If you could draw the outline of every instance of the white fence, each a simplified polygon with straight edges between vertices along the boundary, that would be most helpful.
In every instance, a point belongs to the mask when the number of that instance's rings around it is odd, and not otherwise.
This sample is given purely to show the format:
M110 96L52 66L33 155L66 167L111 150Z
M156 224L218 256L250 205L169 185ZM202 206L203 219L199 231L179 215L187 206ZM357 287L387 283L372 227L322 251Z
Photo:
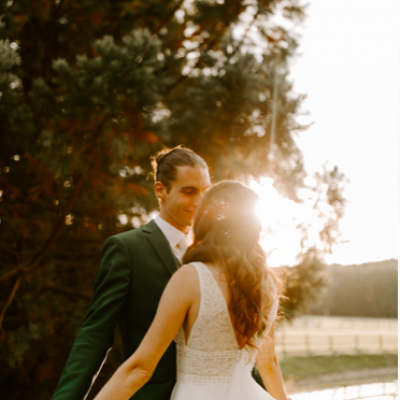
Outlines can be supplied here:
M305 315L295 319L290 324L286 320L280 325L279 329L300 330L311 330L315 329L328 330L346 330L379 331L388 331L397 333L398 327L398 319L368 318L345 317L325 316L321 316Z
M275 346L277 354L306 355L346 354L367 353L373 354L386 353L392 353L396 354L398 351L398 345L397 336L391 335L358 334L354 335L350 334L341 334L333 333L329 335L323 334L277 334L275 340Z
M361 353L377 354L382 353L398 353L397 321L380 319L380 320L361 318L319 317L315 316L304 316L296 320L291 324L284 323L277 329L275 337L275 345L277 354L302 355L352 354Z

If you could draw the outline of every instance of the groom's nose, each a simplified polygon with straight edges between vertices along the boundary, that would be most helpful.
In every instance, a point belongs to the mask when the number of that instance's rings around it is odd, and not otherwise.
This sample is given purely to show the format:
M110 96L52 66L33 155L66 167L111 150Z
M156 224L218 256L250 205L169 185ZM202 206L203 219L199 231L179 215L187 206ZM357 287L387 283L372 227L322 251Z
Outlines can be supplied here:
M198 195L192 197L190 200L190 202L186 210L193 213L194 214L197 210L200 204L202 196Z
M203 196L203 194L204 193L200 192L193 198L193 206L197 209L199 206Z

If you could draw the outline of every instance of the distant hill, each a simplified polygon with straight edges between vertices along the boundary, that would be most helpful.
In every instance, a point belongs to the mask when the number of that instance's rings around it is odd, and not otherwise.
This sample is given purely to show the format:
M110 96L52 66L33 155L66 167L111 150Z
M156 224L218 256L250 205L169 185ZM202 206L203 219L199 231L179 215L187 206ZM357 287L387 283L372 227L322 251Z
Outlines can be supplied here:
M398 318L398 260L394 259L384 261L365 263L357 265L349 265L345 266L336 264L326 266L328 284L315 304L310 307L306 313L317 315L352 316L367 317Z

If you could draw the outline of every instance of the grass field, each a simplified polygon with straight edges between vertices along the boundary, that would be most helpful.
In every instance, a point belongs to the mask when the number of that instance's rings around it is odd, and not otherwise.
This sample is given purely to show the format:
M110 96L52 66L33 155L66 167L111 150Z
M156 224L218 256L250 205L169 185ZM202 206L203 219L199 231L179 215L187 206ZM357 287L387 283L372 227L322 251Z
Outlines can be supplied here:
M327 374L340 371L340 372L358 370L371 368L390 367L396 367L398 364L398 356L394 354L388 354L374 355L361 354L357 355L318 356L300 357L288 357L280 359L280 364L282 371L285 380L289 380L295 382L301 379L316 377Z

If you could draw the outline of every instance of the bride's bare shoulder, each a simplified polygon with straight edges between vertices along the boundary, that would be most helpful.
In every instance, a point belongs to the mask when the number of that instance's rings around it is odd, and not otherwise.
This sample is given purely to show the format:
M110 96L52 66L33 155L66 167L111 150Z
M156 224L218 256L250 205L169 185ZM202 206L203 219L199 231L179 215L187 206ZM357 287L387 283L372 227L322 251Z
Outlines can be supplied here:
M181 279L192 279L197 278L198 281L198 274L194 265L190 264L185 264L181 266L174 275L174 276L178 274Z
M194 289L199 287L199 279L198 274L195 267L191 264L184 264L174 273L173 277L175 281L177 281L183 285L187 285L192 288Z
M173 275L167 285L163 294L163 297L160 304L171 306L171 304L178 304L178 308L184 308L193 304L193 302L197 301L200 293L199 282L196 270L192 265L182 265Z

